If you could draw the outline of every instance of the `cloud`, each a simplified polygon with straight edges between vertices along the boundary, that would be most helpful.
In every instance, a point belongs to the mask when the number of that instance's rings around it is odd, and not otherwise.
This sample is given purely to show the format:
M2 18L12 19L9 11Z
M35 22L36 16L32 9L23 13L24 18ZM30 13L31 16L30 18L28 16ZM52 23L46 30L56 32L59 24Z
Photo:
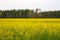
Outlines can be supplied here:
M56 9L60 9L59 3L60 5L60 0L0 0L0 9L13 9L26 8L34 9L37 8L41 8L43 10L51 10Z

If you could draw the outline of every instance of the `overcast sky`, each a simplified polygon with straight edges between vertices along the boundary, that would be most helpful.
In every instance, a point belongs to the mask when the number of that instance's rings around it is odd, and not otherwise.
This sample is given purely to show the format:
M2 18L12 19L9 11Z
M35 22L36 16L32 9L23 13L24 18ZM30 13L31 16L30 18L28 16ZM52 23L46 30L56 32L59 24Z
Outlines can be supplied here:
M0 10L5 10L9 9L7 10L12 9L31 9L42 8L40 9L44 11L47 10L60 10L60 0L0 0Z

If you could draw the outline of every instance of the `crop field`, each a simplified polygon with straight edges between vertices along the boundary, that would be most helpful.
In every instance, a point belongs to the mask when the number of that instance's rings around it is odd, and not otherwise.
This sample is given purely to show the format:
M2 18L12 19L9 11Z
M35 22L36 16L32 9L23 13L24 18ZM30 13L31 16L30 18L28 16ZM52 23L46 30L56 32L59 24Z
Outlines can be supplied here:
M60 19L52 18L48 19L50 18L43 18L45 19L41 18L15 18L17 19L13 18L9 18L11 19L5 18L6 19L0 18L0 40L60 40Z

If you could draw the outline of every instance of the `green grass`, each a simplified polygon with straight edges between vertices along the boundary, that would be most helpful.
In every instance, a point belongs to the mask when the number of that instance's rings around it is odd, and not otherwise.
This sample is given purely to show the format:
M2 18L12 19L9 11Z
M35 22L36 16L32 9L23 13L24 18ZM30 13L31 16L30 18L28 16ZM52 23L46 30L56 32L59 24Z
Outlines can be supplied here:
M18 19L0 19L0 40L60 40L60 19L48 19L50 18L46 19L41 19L43 18L39 19L35 19L37 18L31 19L27 18L29 19L20 19L16 18Z

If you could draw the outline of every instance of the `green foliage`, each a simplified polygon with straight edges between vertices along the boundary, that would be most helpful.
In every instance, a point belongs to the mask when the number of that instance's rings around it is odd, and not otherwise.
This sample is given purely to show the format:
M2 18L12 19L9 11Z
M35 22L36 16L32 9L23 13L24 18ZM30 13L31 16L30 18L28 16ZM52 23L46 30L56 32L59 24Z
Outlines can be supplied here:
M3 18L31 18L29 17L36 18L36 17L39 18L60 18L60 11L51 11L39 12L38 14L38 8L34 13L34 10L27 9L23 10L25 9L18 10L12 9L14 10L2 10L4 11L0 10L0 17Z

